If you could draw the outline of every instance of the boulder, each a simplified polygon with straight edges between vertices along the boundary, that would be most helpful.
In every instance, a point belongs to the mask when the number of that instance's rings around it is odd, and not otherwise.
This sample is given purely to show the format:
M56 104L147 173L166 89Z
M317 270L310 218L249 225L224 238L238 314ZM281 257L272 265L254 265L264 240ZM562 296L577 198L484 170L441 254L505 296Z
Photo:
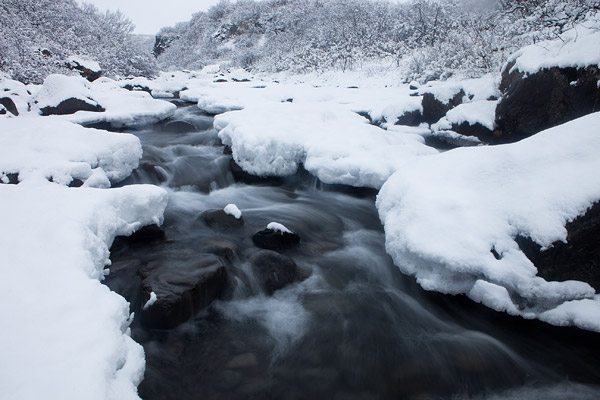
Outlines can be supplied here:
M78 71L82 77L86 79L91 82L94 81L102 76L102 71L99 65L95 62L87 62L82 59L78 58L74 58L67 63L67 67L72 70Z
M396 120L395 125L418 126L424 121L423 116L420 110L414 110L406 112L402 115L398 117L397 122Z
M496 110L496 134L502 142L513 142L532 135L543 130L596 111L600 111L600 72L598 66L589 66L585 68L562 68L556 67L540 70L536 73L527 75L515 68L515 61L507 64L502 73L500 88L502 96Z
M165 236L165 232L163 228L157 225L153 224L151 225L147 225L136 231L131 235L127 239L134 242L150 242L159 239L163 239Z
M556 242L549 248L544 250L530 239L521 236L517 237L517 242L522 250L538 269L538 275L549 281L558 281L575 280L587 282L598 292L600 288L600 240L600 203L596 203L585 214L566 224L567 233L567 243Z
M226 287L228 279L227 270L219 257L211 254L200 254L197 259L192 261L188 259L161 261L153 261L139 269L139 274L142 280L143 291L147 294L146 298L149 299L151 293L155 293L156 301L141 312L141 321L143 325L149 328L167 329L175 327L194 316L198 311L206 307L223 292Z
M498 142L498 139L494 132L482 124L478 123L471 124L467 122L463 122L459 124L452 124L451 130L462 135L476 137L480 140L485 143L493 144Z
M291 258L269 250L260 250L250 258L250 262L255 275L263 290L270 296L273 292L295 281L299 278L297 265Z
M252 237L253 243L258 247L271 250L277 250L289 248L297 245L300 241L300 236L294 232L283 232L267 228L254 234Z
M0 98L0 103L4 108L6 110L4 113L5 115L6 111L7 111L16 116L18 116L19 112L15 104L11 98L7 97L4 97Z
M465 94L464 89L460 89L445 103L439 100L433 93L427 92L423 93L422 106L423 111L422 114L423 121L429 123L429 124L437 122L440 118L444 117L448 111L462 103L461 102Z
M244 220L241 216L238 220L233 216L226 213L221 209L214 210L208 210L201 214L201 217L207 226L214 228L227 229L234 229L241 228L244 224Z
M55 115L60 115L73 114L79 111L83 111L102 112L106 110L103 107L95 102L91 103L77 98L69 98L64 100L54 107L48 106L44 107L40 109L42 116Z

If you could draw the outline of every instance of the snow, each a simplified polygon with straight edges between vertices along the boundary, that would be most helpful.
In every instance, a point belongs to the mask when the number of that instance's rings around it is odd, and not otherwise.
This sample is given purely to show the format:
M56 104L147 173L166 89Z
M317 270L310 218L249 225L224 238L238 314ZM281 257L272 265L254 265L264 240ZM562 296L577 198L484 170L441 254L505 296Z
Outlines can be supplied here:
M155 292L151 292L148 300L143 306L143 310L147 310L150 307L156 302L158 298Z
M463 123L467 123L472 126L478 123L493 132L495 125L495 110L497 105L497 101L488 101L484 100L461 104L447 112L446 116L441 119L438 123L432 125L432 130L436 131L446 129L451 129L453 124L458 125Z
M17 81L0 77L0 96L10 98L14 103L19 113L23 113L27 112L29 108L29 104L28 104L31 100L31 93L28 92L28 87L22 83ZM0 117L11 118L12 114L8 113L5 115Z
M242 217L242 213L239 209L235 204L229 204L224 207L224 212L228 215L230 215L237 219L239 219Z
M404 165L408 159L421 155L436 154L436 150L426 146L422 137L416 134L400 132L389 132L369 124L367 120L339 105L307 102L299 103L281 102L260 104L218 115L213 122L223 143L231 147L235 162L247 172L260 176L286 176L295 174L301 164L311 173L324 182L378 188L385 182L390 175Z
M88 69L93 72L100 72L103 70L97 62L80 56L74 55L69 58L69 62L70 61L77 64L82 67Z
M0 288L0 312L3 322L0 356L5 367L0 375L3 399L11 400L22 399L138 399L136 388L144 374L144 353L142 347L131 339L128 326L131 320L128 302L99 282L104 275L103 267L110 262L108 248L116 235L127 235L144 224L160 223L167 200L166 191L152 186L132 186L116 189L69 188L42 180L31 179L16 185L0 185L0 208L3 212L0 234L1 273Z
M270 230L281 233L281 234L285 233L292 234L293 232L291 231L281 223L274 222L270 222L267 226L267 229Z
M0 148L0 173L18 173L21 181L33 178L52 178L54 182L66 185L76 178L85 182L88 186L109 187L111 182L118 182L126 178L137 166L142 154L142 149L139 139L133 135L112 133L94 129L85 128L65 121L44 117L25 115L15 118L0 119L0 140L3 144Z
M527 46L521 49L511 56L506 64L515 63L510 72L517 70L527 74L533 74L542 69L548 69L554 67L566 68L567 67L584 68L591 65L600 65L600 31L597 29L589 28L582 24L560 35L562 36L554 40L550 40Z
M551 246L554 241L566 241L565 223L583 214L595 202L600 201L600 160L597 155L600 144L600 113L595 113L539 133L518 143L491 147L485 146L457 149L436 155L414 158L395 173L383 186L377 198L377 207L386 232L386 248L397 266L405 273L415 276L419 284L426 289L455 294L462 293L492 308L529 318L538 318L556 325L573 324L582 328L600 331L599 297L594 297L594 290L586 283L574 281L548 282L537 276L537 269L520 250L515 240L516 235L527 236L543 247ZM494 257L492 250L501 256L499 260Z
M420 87L419 94L429 93L433 94L436 99L443 103L448 103L462 89L466 95L461 102L472 102L487 100L491 97L498 98L500 95L496 78L493 74L488 74L478 78L458 80L452 79L445 81L433 81L424 86Z
M42 88L39 91L36 97L38 108L55 107L65 100L72 98L81 100L89 104L95 106L99 103L91 98L92 94L90 88L90 83L84 78L77 76L68 76L56 74L52 74L45 78Z

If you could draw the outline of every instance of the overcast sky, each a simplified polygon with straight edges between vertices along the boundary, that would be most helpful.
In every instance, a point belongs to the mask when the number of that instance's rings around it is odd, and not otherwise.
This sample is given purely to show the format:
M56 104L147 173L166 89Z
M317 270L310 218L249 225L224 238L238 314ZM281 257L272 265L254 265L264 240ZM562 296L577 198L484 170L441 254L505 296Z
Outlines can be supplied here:
M103 11L108 9L114 11L119 10L132 20L136 26L134 33L147 34L156 34L162 27L171 26L179 22L186 21L190 19L193 13L205 10L220 0L109 0L80 0L80 3L91 3Z
M203 11L215 4L220 0L109 0L79 0L80 3L91 3L103 11L108 9L114 11L119 10L132 20L136 26L134 33L147 34L156 34L162 27L171 26L178 22L187 21L191 18L192 14L199 11ZM402 2L408 0L393 0L391 1Z

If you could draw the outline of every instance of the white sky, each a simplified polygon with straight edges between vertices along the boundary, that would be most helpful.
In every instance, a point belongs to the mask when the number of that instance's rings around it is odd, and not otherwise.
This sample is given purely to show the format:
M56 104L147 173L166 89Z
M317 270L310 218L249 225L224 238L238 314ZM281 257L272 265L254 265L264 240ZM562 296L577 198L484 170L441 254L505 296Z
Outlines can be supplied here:
M80 3L89 3L93 4L102 11L109 9L113 11L119 10L132 20L136 26L134 33L147 34L156 34L162 27L171 26L178 22L187 21L191 18L192 14L199 11L203 11L215 4L220 0L110 0L79 0Z
M194 12L203 11L216 4L219 0L113 0L79 0L80 3L89 3L93 4L102 11L109 9L113 11L119 10L132 20L136 26L134 33L145 34L156 34L162 27L175 25L178 22L188 21ZM408 0L391 0L398 2L404 2Z

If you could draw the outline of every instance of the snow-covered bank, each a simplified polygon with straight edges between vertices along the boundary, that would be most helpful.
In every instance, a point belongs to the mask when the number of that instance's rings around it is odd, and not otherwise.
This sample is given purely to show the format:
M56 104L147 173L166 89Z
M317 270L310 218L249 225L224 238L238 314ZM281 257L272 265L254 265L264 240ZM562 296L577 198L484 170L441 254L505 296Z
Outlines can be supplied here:
M0 385L3 399L17 400L40 398L65 399L137 399L137 387L144 374L144 350L130 338L128 326L131 319L128 302L101 284L105 265L110 264L108 249L117 235L128 235L144 225L161 223L168 196L163 189L148 185L130 186L118 189L106 189L114 182L122 181L137 167L142 151L139 139L133 135L112 133L84 127L52 117L42 117L33 112L25 112L17 117L0 118L0 208L2 215L0 234L0 315L4 323L0 345L1 370ZM67 188L70 183L82 185L78 188Z
M3 278L0 282L0 313L4 322L0 352L4 367L0 379L4 399L50 398L71 399L137 399L136 388L143 375L144 357L142 348L130 339L128 329L130 316L127 302L100 283L104 265L109 264L108 249L115 235L127 235L142 225L160 222L168 198L163 190L152 186L129 187L118 189L68 188L55 184L30 181L15 185L0 185L0 208L4 211L0 240L1 268Z
M409 132L388 132L372 125L364 118L340 106L329 104L319 104L278 102L251 107L218 115L215 119L215 126L223 143L231 147L234 159L243 169L252 174L262 176L285 176L295 174L300 164L324 182L378 188L409 159L416 156L435 154L436 150L424 145L422 136Z
M58 183L68 185L74 179L80 179L86 186L109 187L111 182L119 182L128 176L138 165L138 161L143 154L139 138L128 134L118 134L94 129L84 128L69 122L41 117L25 115L21 117L0 119L0 140L3 144L0 148L0 176L5 178L7 174L19 174L19 180L25 180L33 176L51 179Z
M540 133L530 138L511 145L457 149L438 155L413 160L391 177L381 189L377 204L386 234L386 248L402 272L415 276L424 289L456 294L461 293L494 309L529 318L538 318L556 325L573 325L600 332L600 300L588 284L581 282L548 282L536 276L537 270L519 248L515 240L516 235L526 236L545 248L557 240L566 241L565 223L584 213L595 201L600 201L600 160L597 153L600 148L600 113L596 113Z

